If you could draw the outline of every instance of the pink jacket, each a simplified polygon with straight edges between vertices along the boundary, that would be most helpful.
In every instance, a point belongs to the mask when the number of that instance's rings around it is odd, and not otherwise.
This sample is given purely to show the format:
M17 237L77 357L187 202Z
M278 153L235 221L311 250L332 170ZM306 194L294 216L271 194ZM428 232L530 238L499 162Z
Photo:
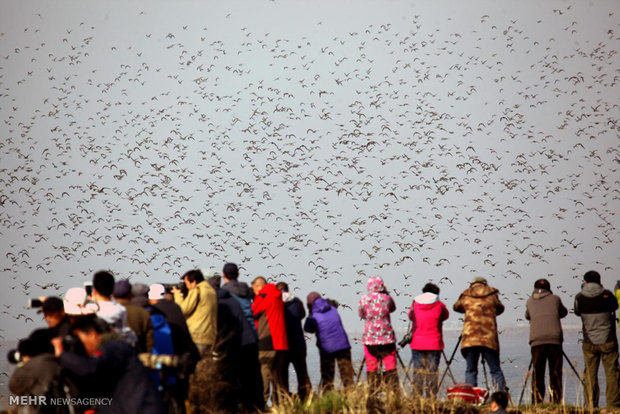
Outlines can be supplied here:
M368 293L361 298L358 311L360 318L365 320L365 329L362 338L363 345L380 345L394 343L396 342L395 334L391 324L390 313L395 311L395 304L392 298L387 293L383 284L383 280L379 277L371 277L368 281Z
M444 320L448 319L449 313L445 305L439 301L438 296L432 293L428 292L416 297L413 302L408 314L409 318L412 322L412 341L409 348L416 350L444 350L444 345L442 335L442 324Z

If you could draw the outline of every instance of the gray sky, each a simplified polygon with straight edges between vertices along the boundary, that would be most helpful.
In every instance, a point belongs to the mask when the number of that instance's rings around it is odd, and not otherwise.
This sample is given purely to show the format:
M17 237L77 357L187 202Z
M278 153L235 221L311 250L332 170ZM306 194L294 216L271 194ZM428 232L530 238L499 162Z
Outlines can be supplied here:
M606 287L613 288L620 266L617 244L620 187L618 134L620 78L618 2L414 2L74 2L2 2L0 6L0 109L2 116L0 150L0 256L3 281L1 324L5 340L22 336L41 324L34 312L24 307L28 297L65 292L89 279L94 271L107 267L119 276L149 283L171 281L194 266L219 270L227 260L241 264L245 281L259 275L287 281L303 299L313 289L348 305L340 311L351 333L363 329L355 311L367 276L382 275L398 304L395 327L406 327L405 311L427 280L438 282L450 307L474 276L484 276L501 291L508 311L499 320L504 327L523 323L524 302L536 278L547 277L568 306L586 270L600 270ZM461 324L453 314L448 324ZM579 322L571 315L566 324Z

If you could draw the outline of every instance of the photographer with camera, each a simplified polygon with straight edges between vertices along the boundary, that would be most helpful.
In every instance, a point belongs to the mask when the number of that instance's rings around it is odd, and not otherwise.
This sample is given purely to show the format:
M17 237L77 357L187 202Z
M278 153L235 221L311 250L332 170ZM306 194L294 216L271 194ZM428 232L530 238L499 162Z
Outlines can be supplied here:
M307 295L307 305L309 314L305 321L304 326L305 332L316 334L316 345L319 350L322 391L329 391L333 389L336 364L338 365L342 386L347 387L353 385L353 368L351 358L351 348L348 337L336 308L330 300L322 297L318 292L312 292Z
M44 328L33 331L28 338L20 340L17 349L11 350L7 356L10 363L18 364L10 379L9 386L12 393L19 396L43 396L47 398L64 398L76 395L76 390L63 371L61 366L54 356L54 350L50 342L52 338L52 333L50 329ZM60 406L50 407L43 405L29 407L28 413L48 413L63 414L72 412L73 407L67 406Z
M395 334L391 323L390 314L396 310L395 302L388 292L382 278L378 276L369 278L367 285L368 293L362 297L359 303L358 313L361 319L365 320L365 326L362 338L364 349L368 381L372 392L377 392L382 381L378 365L383 364L383 378L387 384L393 391L397 391L399 386L397 369L396 340Z
M190 270L183 275L181 279L184 283L187 289L187 295L184 297L181 290L177 287L172 288L175 303L179 306L186 320L191 336L201 355L214 346L217 334L217 299L215 290L207 283L201 270Z
M444 347L442 329L443 322L449 318L449 312L445 304L440 301L438 296L440 291L439 287L432 283L427 283L422 290L422 294L415 297L409 311L408 316L412 323L410 348L411 348L414 370L414 393L434 399L438 391L438 370L441 354Z
M77 395L77 390L54 356L54 350L51 344L52 338L59 337L63 338L67 348L74 349L76 353L84 350L73 345L70 337L71 323L64 310L63 300L54 296L46 298L30 299L30 308L38 308L38 313L43 313L48 328L37 329L27 338L19 341L18 348L10 351L7 356L10 363L18 365L11 377L9 387L15 395L22 395L45 396L49 398L58 398L69 397ZM68 412L71 407L55 407L52 411L58 414ZM30 412L50 412L48 407L31 407Z
M145 368L136 355L134 349L112 332L106 333L104 329L107 325L93 315L79 317L73 325L72 329L83 345L87 356L79 355L65 349L62 338L53 338L51 342L54 348L54 353L63 368L75 375L83 384L96 384L98 396L111 398L110 404L98 407L98 413L112 413L117 414L128 413L166 413L166 408L161 399L156 387Z

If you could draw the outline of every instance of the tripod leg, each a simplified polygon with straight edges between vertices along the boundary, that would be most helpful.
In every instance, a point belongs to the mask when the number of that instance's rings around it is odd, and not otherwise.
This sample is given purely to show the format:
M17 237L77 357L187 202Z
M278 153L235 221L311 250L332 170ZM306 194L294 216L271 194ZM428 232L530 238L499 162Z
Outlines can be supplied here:
M530 377L533 364L533 360L531 358L529 365L524 381L523 387L519 397L518 406L520 406L522 402L525 390L526 386L527 388L527 384L529 377Z
M413 384L413 380L411 379L409 375L408 370L398 352L397 350L396 354L398 359L400 363L402 368L403 368L406 379L412 384Z
M355 380L355 384L358 384L360 379L363 368L365 364L365 357L361 362L357 373L356 376Z
M450 365L446 355L444 351L442 349L442 352L443 358L446 363L446 370L451 379L454 385L455 384L457 383L455 378L451 370L449 365Z
M454 359L454 358L459 346L462 339L462 335L460 335L452 353L450 358L447 362L447 365L445 370L444 371L438 384L438 389L442 387L441 386L449 369L451 364Z
M574 366L564 351L563 349L562 351L563 355L566 360L580 382L584 388L585 390L585 384L583 380Z

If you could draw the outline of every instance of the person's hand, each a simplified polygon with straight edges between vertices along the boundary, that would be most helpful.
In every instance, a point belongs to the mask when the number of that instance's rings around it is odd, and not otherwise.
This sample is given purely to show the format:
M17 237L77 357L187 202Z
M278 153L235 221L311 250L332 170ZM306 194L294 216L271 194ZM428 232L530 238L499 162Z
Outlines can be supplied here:
M56 337L51 339L51 343L54 348L54 353L56 357L60 357L60 355L64 352L64 348L62 338L60 337Z
M173 295L181 292L179 288L176 286L174 286L171 288L171 292Z

